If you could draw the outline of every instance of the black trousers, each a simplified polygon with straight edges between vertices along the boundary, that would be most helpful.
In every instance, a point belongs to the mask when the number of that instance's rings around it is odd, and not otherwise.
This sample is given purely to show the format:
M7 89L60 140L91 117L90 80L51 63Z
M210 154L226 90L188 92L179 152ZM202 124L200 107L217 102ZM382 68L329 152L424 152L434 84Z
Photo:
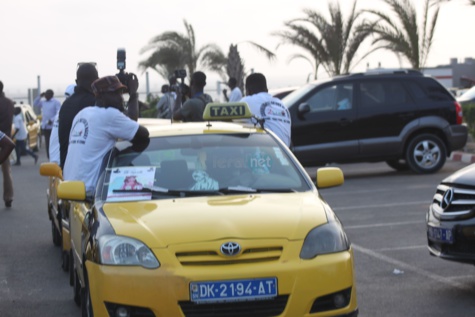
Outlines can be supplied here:
M49 161L49 147L51 132L53 130L49 129L42 129L42 136L43 134L45 141L45 143L46 153Z

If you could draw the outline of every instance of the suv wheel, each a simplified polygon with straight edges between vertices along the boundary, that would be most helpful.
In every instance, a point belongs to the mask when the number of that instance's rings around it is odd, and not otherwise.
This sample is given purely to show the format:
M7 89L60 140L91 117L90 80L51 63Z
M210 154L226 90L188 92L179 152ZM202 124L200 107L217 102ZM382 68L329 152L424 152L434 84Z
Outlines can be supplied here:
M441 139L435 135L431 134L422 134L413 138L408 145L406 155L406 161L412 170L417 173L433 173L442 168L446 160L446 149L445 145Z

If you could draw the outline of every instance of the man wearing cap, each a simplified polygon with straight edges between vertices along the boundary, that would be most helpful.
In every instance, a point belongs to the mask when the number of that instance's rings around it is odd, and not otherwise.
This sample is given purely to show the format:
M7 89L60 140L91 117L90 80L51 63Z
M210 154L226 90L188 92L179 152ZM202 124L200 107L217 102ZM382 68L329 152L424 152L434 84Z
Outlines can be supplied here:
M129 109L129 118L123 113L124 109L123 91L128 88L115 76L105 76L94 81L91 86L96 98L96 105L84 108L74 118L71 130L68 151L64 168L64 180L78 180L84 182L89 196L94 193L96 184L99 177L101 163L105 154L112 148L118 138L135 142L147 141L149 134L147 129L136 122L138 115L138 104L135 109ZM129 81L129 89L134 85L136 91L139 82L134 74Z
M42 115L41 128L41 132L43 136L44 134L46 152L49 159L49 147L51 132L52 131L54 118L59 111L61 106L60 101L55 98L53 98L54 94L53 90L49 89L35 98L34 103L34 107L41 110Z
M202 71L198 71L192 74L190 84L191 94L191 98L189 99L181 106L181 94L178 95L175 104L173 115L173 119L179 121L192 122L203 121L203 112L205 107L208 103L213 102L212 97L204 93L204 87L206 84L206 76Z

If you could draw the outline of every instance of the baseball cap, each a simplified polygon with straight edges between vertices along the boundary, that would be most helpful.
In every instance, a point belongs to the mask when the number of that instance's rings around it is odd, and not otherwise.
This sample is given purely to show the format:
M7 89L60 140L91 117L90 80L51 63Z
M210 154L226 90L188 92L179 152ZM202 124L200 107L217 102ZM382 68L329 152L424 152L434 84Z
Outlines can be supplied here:
M100 78L96 80L92 83L91 87L93 91L96 96L106 92L114 92L120 89L126 89L127 87L121 83L117 76L106 76Z

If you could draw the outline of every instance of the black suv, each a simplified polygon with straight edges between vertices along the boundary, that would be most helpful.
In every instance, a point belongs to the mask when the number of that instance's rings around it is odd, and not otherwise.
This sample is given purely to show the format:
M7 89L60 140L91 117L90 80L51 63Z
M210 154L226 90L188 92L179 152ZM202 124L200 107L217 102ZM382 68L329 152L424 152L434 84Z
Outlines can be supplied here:
M451 94L435 79L413 70L392 70L390 71L369 71L365 73L350 74L312 83L297 89L282 100L291 113L292 125L292 148L294 153L304 166L313 166L331 163L375 162L383 161L396 170L410 169L418 173L432 173L438 171L444 164L451 152L465 146L468 134L466 126L462 124L462 109Z

